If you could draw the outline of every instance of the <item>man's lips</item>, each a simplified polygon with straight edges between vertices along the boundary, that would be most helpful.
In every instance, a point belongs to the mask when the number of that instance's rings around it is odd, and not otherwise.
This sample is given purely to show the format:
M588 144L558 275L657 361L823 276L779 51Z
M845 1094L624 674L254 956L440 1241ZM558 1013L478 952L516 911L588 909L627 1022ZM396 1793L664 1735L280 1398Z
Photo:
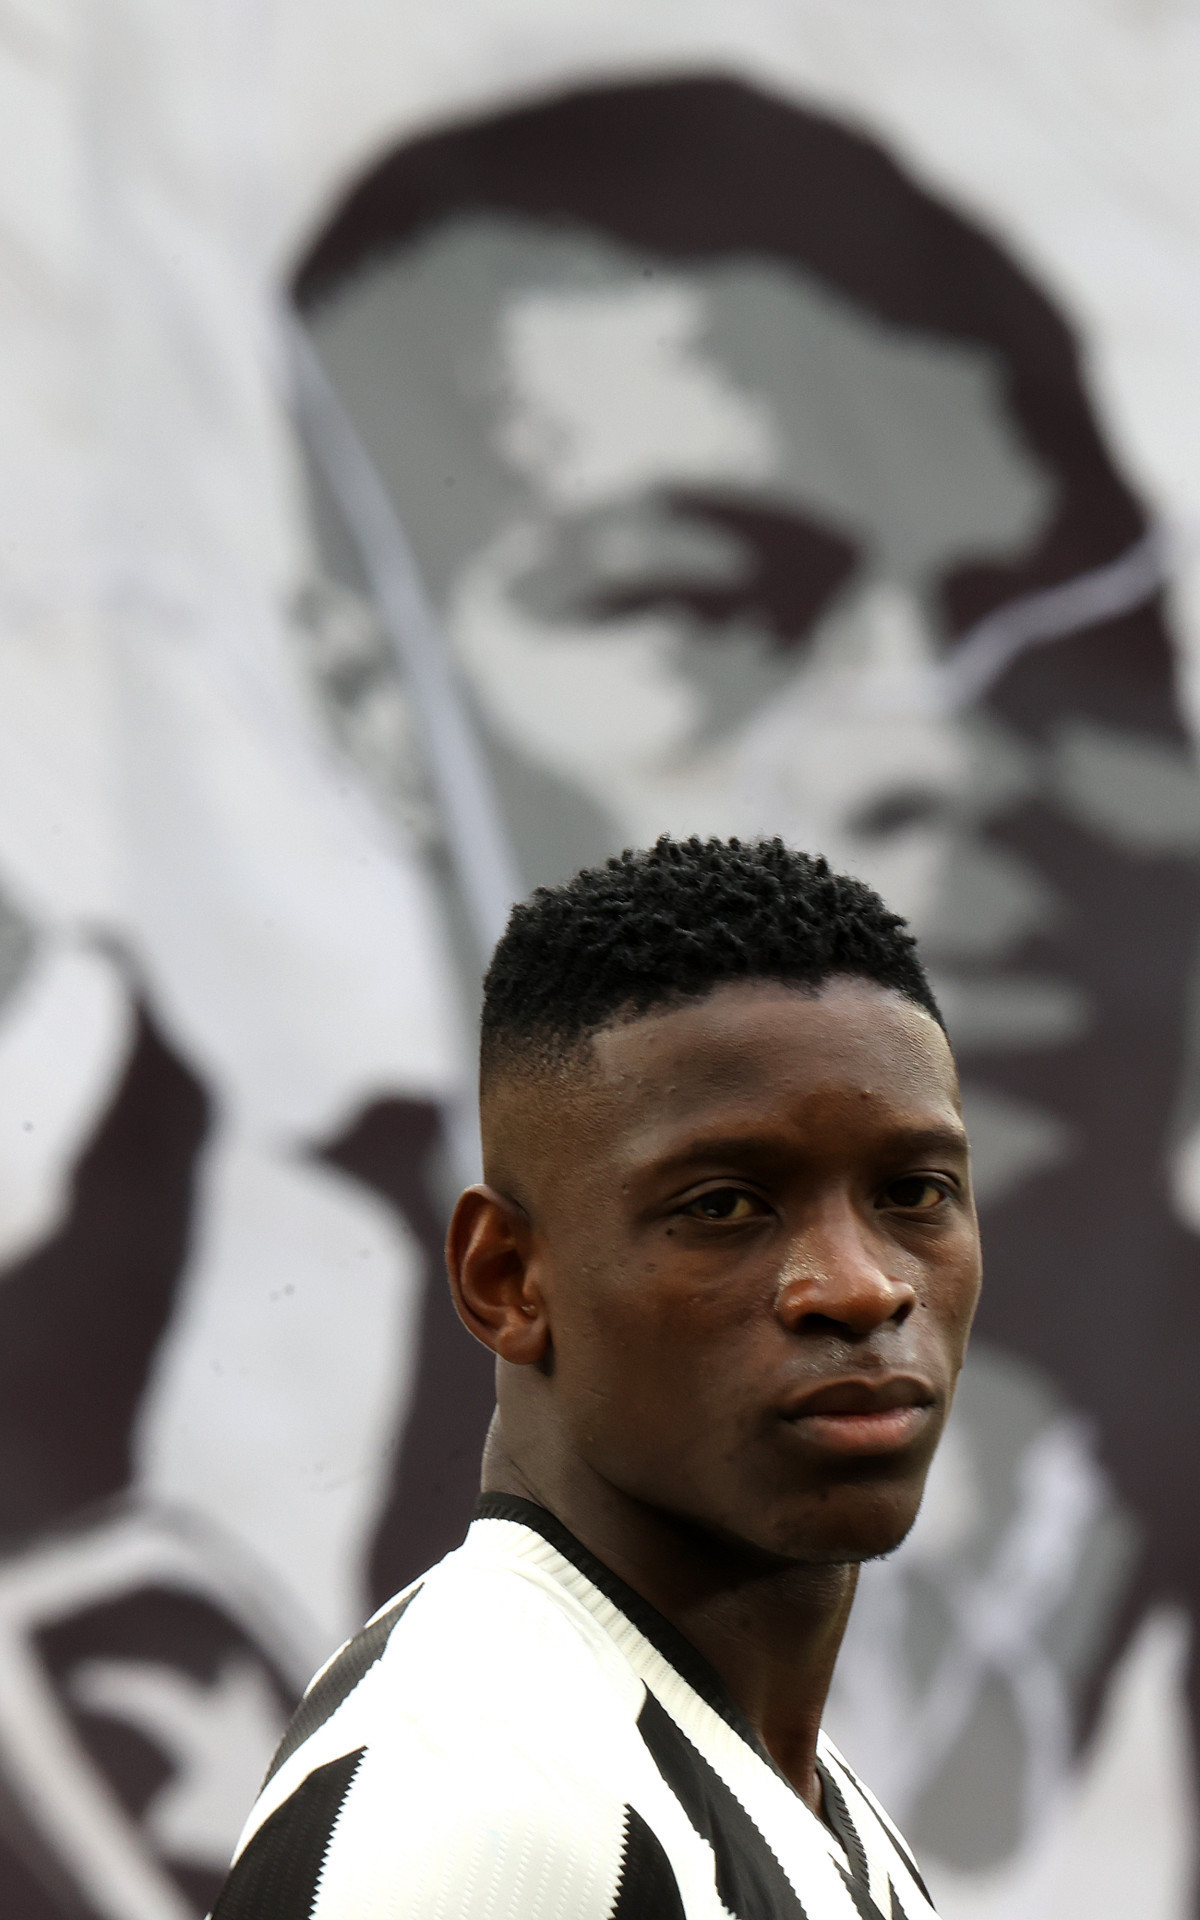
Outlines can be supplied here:
M928 1423L937 1395L927 1383L913 1376L895 1375L876 1380L846 1377L807 1391L784 1405L780 1415L807 1442L822 1451L866 1455L897 1451L916 1440Z

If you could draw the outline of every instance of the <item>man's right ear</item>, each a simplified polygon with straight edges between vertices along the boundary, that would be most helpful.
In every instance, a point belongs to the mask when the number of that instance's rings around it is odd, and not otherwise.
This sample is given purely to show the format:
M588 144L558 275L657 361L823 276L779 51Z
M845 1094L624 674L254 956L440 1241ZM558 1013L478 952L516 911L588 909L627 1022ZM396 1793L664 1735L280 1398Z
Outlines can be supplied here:
M500 1358L516 1365L536 1365L545 1358L550 1338L544 1302L532 1263L532 1229L527 1215L519 1205L486 1184L468 1187L460 1196L449 1227L446 1254L450 1284L457 1310L467 1330Z

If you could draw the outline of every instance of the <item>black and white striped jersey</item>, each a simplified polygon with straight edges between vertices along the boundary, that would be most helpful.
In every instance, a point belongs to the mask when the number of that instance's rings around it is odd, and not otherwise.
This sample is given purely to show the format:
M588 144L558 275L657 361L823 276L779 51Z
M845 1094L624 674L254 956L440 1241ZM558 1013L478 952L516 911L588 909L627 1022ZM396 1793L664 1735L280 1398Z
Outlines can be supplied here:
M485 1494L464 1544L378 1614L316 1677L282 1741L212 1920L730 1920L930 1920L932 1906L907 1849L877 1805L823 1735L818 1753L827 1824L811 1812L772 1762L712 1668L662 1616L591 1555L553 1516L528 1501Z

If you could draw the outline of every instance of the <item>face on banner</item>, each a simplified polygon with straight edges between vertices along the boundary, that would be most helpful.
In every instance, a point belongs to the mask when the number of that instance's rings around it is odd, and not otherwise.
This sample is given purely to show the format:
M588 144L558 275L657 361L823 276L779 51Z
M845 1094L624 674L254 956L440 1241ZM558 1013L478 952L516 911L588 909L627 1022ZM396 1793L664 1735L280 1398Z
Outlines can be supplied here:
M1152 575L1123 587L1146 524L1104 449L1065 324L1009 258L849 130L729 82L679 81L592 90L418 141L381 162L319 239L297 281L321 356L393 497L440 612L530 885L661 833L778 833L871 880L919 931L964 1065L988 1260L982 1338L923 1530L892 1567L871 1571L834 1702L870 1778L870 1727L890 1729L874 1766L920 1847L966 1878L1028 1863L1134 1623L1186 1566L1200 1598L1200 1568L1174 1538L1135 1409L1165 1398L1185 1423L1189 1364L1159 1344L1158 1317L1195 1257L1168 1190L1169 1143L1195 933L1200 812ZM1019 639L969 704L954 696L953 662L999 622ZM1096 1302L1121 1299L1139 1274L1139 1358L1093 1330ZM1039 630L1039 594L1083 583L1079 617ZM1166 933L1149 958L1118 900Z
M817 846L925 921L983 749L969 723L949 723L937 709L938 585L965 558L1005 560L1026 550L1053 510L1055 485L1004 413L993 358L889 327L783 262L723 259L686 272L593 235L545 233L529 223L464 218L372 271L317 322L324 359L348 394L378 393L369 438L400 502L414 504L423 561L442 591L447 631L477 704L530 879L569 874L600 849L646 842L662 831L759 831L768 819L794 843ZM1009 877L1009 917L1035 912L1037 881ZM431 473L453 492L453 510L433 517L425 504Z

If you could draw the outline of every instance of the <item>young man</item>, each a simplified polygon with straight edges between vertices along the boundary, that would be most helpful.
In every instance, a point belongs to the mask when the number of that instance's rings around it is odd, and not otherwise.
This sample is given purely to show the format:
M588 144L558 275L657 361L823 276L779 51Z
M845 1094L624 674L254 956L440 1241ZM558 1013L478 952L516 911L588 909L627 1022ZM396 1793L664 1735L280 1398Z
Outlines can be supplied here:
M979 1248L954 1063L911 937L871 890L782 845L662 840L516 908L485 983L481 1089L486 1182L461 1196L449 1233L450 1278L462 1320L497 1356L498 1401L477 1517L463 1546L392 1603L315 1680L280 1749L213 1920L796 1920L918 1920L931 1906L907 1848L818 1727L861 1560L894 1550L912 1525L960 1368L980 1282Z

